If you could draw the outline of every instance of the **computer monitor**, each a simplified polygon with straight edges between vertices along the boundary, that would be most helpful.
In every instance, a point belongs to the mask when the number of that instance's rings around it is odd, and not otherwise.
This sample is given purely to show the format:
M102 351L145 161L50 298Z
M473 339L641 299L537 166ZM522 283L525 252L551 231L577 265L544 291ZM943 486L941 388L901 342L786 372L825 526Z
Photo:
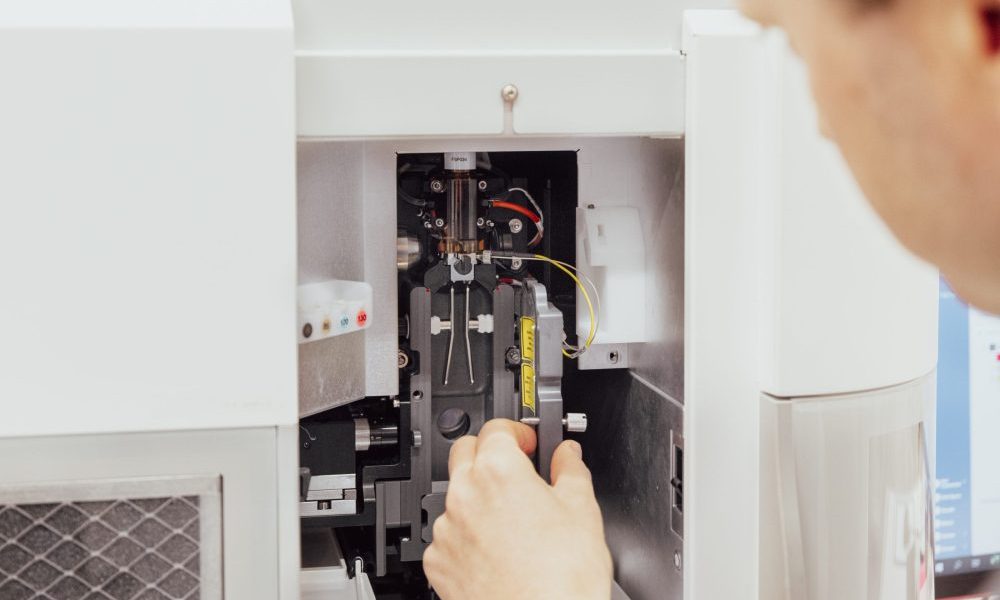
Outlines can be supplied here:
M936 476L934 500L935 562L938 596L945 597L955 593L986 592L1000 583L1000 318L968 308L943 281L940 290L940 321L936 439ZM997 577L993 579L991 571L997 571Z

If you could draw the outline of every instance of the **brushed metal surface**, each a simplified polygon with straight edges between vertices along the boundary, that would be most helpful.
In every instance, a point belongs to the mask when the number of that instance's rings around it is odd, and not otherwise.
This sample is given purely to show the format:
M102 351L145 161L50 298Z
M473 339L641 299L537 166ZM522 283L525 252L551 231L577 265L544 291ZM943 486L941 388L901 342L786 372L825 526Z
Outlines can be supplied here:
M616 370L578 372L568 385L566 396L567 410L588 413L588 432L575 437L583 444L585 460L592 472L596 491L604 519L607 540L613 556L616 581L632 600L678 600L682 598L683 582L682 572L675 567L675 553L683 553L682 539L671 529L670 431L683 434L683 409L680 403L659 393L630 372Z
M639 188L646 191L630 196L641 212L646 250L647 326L651 337L646 343L629 345L629 367L659 390L680 402L684 402L684 284L685 243L684 170L683 144L676 140L649 140L644 142L638 157L641 162Z
M298 346L299 366L299 416L304 417L355 401L365 397L365 338L363 332L355 332Z

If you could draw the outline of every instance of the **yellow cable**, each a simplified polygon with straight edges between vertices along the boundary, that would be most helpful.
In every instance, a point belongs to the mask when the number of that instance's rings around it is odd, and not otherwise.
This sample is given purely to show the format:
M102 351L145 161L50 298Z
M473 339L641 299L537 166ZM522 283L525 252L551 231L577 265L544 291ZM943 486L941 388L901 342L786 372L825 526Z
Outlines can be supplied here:
M561 270L569 276L575 283L582 293L588 308L590 321L589 334L584 345L585 349L590 347L596 334L596 320L593 305L589 295L585 287L577 276L561 262L539 254L534 254L535 258L548 262ZM571 355L563 348L563 354L568 357Z

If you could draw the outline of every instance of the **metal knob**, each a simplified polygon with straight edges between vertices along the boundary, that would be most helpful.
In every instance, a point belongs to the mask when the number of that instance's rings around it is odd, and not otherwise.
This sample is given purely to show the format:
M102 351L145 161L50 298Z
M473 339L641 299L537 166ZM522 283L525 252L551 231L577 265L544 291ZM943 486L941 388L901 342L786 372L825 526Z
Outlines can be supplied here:
M582 413L567 413L563 421L564 426L567 432L580 433L585 432L587 428L587 415Z

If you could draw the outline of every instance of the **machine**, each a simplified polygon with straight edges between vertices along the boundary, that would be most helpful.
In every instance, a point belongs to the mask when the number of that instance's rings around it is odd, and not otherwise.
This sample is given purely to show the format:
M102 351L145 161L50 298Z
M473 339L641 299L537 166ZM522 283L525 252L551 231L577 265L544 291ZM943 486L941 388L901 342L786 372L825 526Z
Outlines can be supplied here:
M386 577L393 568L407 579L419 579L421 555L432 540L432 523L443 512L448 476L448 456L451 443L493 418L517 419L536 428L538 439L537 466L541 475L548 478L550 457L566 431L585 432L586 414L564 413L562 394L563 356L574 359L586 353L597 331L595 304L599 299L596 283L572 265L539 252L572 259L574 235L573 187L553 191L551 184L575 183L574 153L557 153L549 157L524 153L399 154L397 161L396 262L399 305L397 362L399 395L347 403L342 409L322 410L324 397L302 396L312 412L300 425L301 513L306 530L334 529L352 541L353 554L367 559L377 577ZM328 307L339 305L331 295L326 306L309 296L317 310L303 310L302 343L324 344L331 322L340 320ZM574 281L587 303L588 329L575 346L569 342L560 305L572 312L575 304ZM544 182L526 178L525 187L545 183L543 207L512 173L526 173L525 168L548 175ZM375 539L356 539L356 527L373 529ZM323 361L313 371L320 381L330 373ZM304 354L313 354L313 346L303 346Z
M937 273L907 255L870 210L833 146L819 135L805 74L781 37L743 20L726 2L630 0L622 4L513 0L504 4L331 2L323 0L196 1L18 0L0 7L0 267L4 289L0 309L0 598L399 598L431 598L420 564L448 490L447 455L453 441L497 416L538 428L538 473L547 478L552 448L568 435L581 440L602 509L620 597L713 600L718 598L924 600L933 595L931 500Z

